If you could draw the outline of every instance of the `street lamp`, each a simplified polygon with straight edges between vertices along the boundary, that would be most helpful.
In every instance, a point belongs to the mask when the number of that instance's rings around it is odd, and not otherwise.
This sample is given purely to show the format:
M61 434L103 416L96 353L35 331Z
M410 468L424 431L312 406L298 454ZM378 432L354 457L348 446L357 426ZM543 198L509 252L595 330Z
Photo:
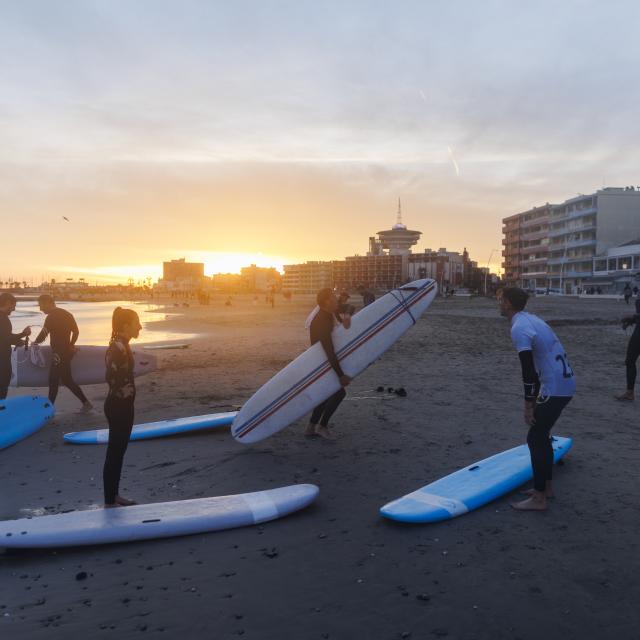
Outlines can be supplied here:
M484 294L486 297L487 293L487 278L489 271L489 265L492 257L495 252L500 251L500 249L492 249L487 262L487 267L485 272L484 283Z

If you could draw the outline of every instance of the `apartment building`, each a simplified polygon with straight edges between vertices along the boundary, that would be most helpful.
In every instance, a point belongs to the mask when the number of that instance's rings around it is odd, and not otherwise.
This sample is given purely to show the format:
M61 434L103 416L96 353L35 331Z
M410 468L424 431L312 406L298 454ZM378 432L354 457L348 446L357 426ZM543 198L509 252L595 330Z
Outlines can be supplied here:
M608 187L589 195L579 195L560 204L547 204L503 219L503 266L507 284L531 289L548 288L566 293L573 293L583 289L588 280L594 276L594 257L605 254L611 248L640 237L640 191L634 187L617 188Z

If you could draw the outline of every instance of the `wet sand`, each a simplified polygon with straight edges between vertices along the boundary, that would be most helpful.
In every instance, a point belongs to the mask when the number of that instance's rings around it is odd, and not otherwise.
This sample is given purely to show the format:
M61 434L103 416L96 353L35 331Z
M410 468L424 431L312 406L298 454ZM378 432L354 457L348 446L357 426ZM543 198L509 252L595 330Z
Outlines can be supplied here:
M353 383L333 422L341 438L335 443L303 439L303 421L250 448L234 442L227 430L130 444L125 461L121 493L146 503L261 490L304 481L320 486L318 502L298 514L259 526L197 536L91 548L9 552L0 555L0 633L7 638L115 637L332 639L461 638L639 638L640 513L638 508L639 404L618 404L611 396L624 389L624 354L628 337L616 322L632 309L617 300L534 299L528 309L550 320L568 352L577 377L578 392L553 432L574 437L574 447L555 475L557 497L545 513L519 513L509 507L513 494L461 518L435 525L400 525L378 517L379 506L476 460L524 442L519 362L510 342L507 323L497 315L495 302L482 299L438 299L413 329ZM162 370L138 380L137 423L225 410L242 401L308 345L303 323L313 304L310 297L278 302L275 309L239 296L230 309L216 299L211 307L192 306L167 319L167 330L201 334L187 350L158 352ZM22 509L54 512L101 503L103 446L65 446L62 433L104 425L100 414L92 419L77 413L77 401L62 388L55 422L26 440L0 453L0 518L17 517ZM407 398L376 394L377 385L406 388ZM104 397L104 386L85 388L98 408Z

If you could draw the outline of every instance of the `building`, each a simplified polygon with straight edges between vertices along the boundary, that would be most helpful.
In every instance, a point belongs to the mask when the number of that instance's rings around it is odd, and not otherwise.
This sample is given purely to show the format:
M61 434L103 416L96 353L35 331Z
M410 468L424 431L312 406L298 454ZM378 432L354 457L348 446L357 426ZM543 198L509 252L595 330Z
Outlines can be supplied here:
M401 255L409 255L411 252L411 247L418 242L422 233L418 231L409 230L402 222L402 213L400 199L398 201L397 221L390 230L385 230L377 232L378 240L372 237L369 238L369 249L368 256L376 256L383 255L385 250L390 255L396 256Z
M156 288L162 290L171 290L187 292L192 292L200 290L204 285L208 279L204 276L204 263L189 263L183 258L180 259L163 262L163 276L157 283Z
M591 290L599 290L604 294L622 294L627 283L632 289L636 287L640 289L640 238L609 249L605 252L594 257L592 266L593 276L582 281L581 293L585 293Z
M503 219L503 265L507 285L533 289L546 287L566 293L573 293L581 289L594 274L594 258L612 248L640 236L640 191L633 187L617 188L609 187L588 195L581 195L567 200L561 204L547 204Z
M333 287L333 271L332 262L328 261L312 261L301 264L284 265L284 274L282 284L283 291L293 293L317 293L321 288Z
M339 289L354 289L360 286L388 290L406 282L406 275L409 255L403 255L381 254L383 255L351 256L342 261L334 261L332 270L333 286Z
M241 288L243 292L250 293L263 292L281 289L281 275L274 267L269 268L259 267L253 264L248 267L241 268Z
M424 278L431 278L437 281L441 289L448 287L453 288L466 287L465 278L465 267L469 265L469 258L466 249L462 253L447 251L444 247L435 251L427 249L422 253L413 254L409 256L408 263L407 280L414 280Z
M502 265L505 271L505 278L508 282L519 283L520 287L533 289L548 286L547 265L549 240L548 235L552 207L549 203L503 219L503 231L504 237L502 243L504 247L502 254L505 259Z

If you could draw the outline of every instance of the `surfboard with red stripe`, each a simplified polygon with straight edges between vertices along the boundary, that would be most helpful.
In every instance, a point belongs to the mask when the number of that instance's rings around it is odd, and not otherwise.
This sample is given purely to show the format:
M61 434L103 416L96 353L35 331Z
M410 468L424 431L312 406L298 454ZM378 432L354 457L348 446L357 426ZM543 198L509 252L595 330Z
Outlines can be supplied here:
M299 356L259 389L243 406L234 420L231 430L233 437L239 442L248 444L260 441L279 431L310 411L337 391L340 387L338 377L331 367L321 344L317 342ZM354 315L349 329L339 326L333 332L334 347L344 373L353 378L375 361L412 326L430 305L437 293L437 283L430 279L421 279L409 283L384 295Z

